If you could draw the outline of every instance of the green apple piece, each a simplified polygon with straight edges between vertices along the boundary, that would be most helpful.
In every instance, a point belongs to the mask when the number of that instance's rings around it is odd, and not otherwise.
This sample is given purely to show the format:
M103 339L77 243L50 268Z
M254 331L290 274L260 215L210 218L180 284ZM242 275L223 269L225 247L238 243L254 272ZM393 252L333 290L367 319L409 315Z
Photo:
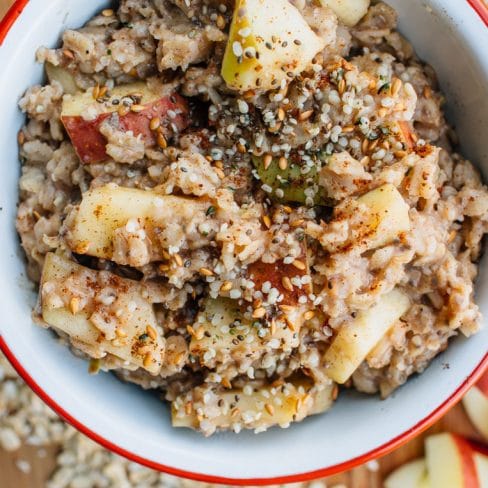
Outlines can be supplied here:
M264 430L276 425L286 427L292 422L301 420L307 416L321 413L327 410L333 403L335 385L331 383L327 385L315 386L293 382L286 382L282 385L275 386L254 387L250 393L245 390L222 390L208 385L197 387L185 395L179 397L172 403L172 423L174 427L185 427L202 430L207 436L217 430L229 429L238 424L243 428ZM206 405L203 398L210 397L212 405ZM220 405L219 409L214 408L214 403Z
M363 16L367 13L370 4L370 0L320 0L321 5L331 8L342 23L350 27L356 25Z
M210 205L208 201L192 199L169 195L162 195L150 190L120 187L113 184L109 184L86 192L82 196L82 200L79 206L70 217L70 223L67 241L71 249L78 254L86 254L106 259L113 259L113 243L116 229L126 225L129 220L135 219L148 236L152 238L156 229L163 229L177 217L179 224L189 223L199 213L203 216Z
M284 170L280 169L278 159L274 158L266 169L264 165L264 158L261 156L253 156L253 163L260 179L261 185L268 185L272 190L270 197L274 200L284 202L293 202L303 204L309 203L313 205L325 205L326 202L324 189L318 185L318 169L314 165L306 174L302 174L300 166L292 163ZM307 192L310 192L310 199L307 199Z
M58 82L62 85L64 93L72 95L77 94L80 90L77 85L75 81L74 76L65 68L61 66L56 66L49 62L45 62L45 68L47 77L50 83L54 81Z
M230 88L243 92L256 89L265 91L279 87L283 79L291 79L307 68L315 55L325 47L325 41L316 35L296 8L287 0L237 0L230 29L229 37L222 64L222 77Z
M40 298L42 318L48 325L65 333L75 342L87 346L81 349L87 351L93 348L99 355L112 354L134 367L140 367L156 375L161 370L164 353L164 339L158 331L156 318L152 305L144 297L144 286L138 282L120 277L106 271L96 271L82 266L56 254L48 253L45 260L40 287ZM111 290L114 301L108 305L103 304L98 293L105 290ZM153 337L149 337L146 333L149 325ZM103 331L94 324L103 323ZM123 313L117 314L120 309Z
M401 316L410 308L410 301L406 294L396 289L380 297L377 303L368 309L358 312L357 316L349 323L343 325L327 350L324 357L328 364L327 375L339 384L345 383L381 339Z

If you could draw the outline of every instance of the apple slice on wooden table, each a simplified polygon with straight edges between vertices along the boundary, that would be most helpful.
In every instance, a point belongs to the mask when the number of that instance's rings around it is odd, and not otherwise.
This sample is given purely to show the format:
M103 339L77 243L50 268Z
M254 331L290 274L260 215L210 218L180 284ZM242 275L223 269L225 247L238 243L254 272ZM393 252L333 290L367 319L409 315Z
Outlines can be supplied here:
M425 443L428 474L432 488L488 488L488 449L468 441L459 435L451 433L442 433L428 437Z
M157 144L158 132L151 129L151 121L158 118L160 131L164 137L168 138L172 133L181 131L189 125L189 108L185 99L176 93L163 95L159 92L153 90L144 83L138 82L130 84L118 86L111 90L101 97L97 96L96 89L64 96L62 107L61 120L81 161L86 164L101 162L107 159L105 148L107 141L100 131L101 124L115 113L118 118L118 128L125 132L132 131L133 135L142 137L146 145L153 146Z
M488 440L488 372L487 370L475 386L470 389L463 399L463 404L468 416L476 428L484 438Z
M473 450L474 460L477 472L479 484L480 488L484 488L488 487L488 447L484 446L481 446L477 444L471 443L471 446Z
M325 42L314 33L301 14L288 0L237 0L230 29L229 37L222 64L222 76L229 87L244 92L250 90L267 90L279 88L282 80L291 80L309 66L314 56L325 47Z
M401 466L391 473L386 479L384 483L384 488L430 488L430 482L428 477L426 461L422 458L407 463Z

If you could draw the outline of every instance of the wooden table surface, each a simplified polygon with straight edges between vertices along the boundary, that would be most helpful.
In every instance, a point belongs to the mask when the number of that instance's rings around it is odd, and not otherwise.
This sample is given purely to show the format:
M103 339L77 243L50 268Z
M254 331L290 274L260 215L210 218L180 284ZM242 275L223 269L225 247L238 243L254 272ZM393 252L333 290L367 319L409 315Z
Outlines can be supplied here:
M452 431L482 440L473 429L463 410L461 405L457 405L445 417L423 434L392 453L378 460L378 464L373 463L333 477L327 480L328 486L332 486L336 483L341 483L350 488L380 488L385 475L393 469L409 460L422 455L423 451L423 440L429 433L441 431ZM14 453L7 453L0 450L0 488L41 488L55 465L56 447L46 449L45 457L40 458L37 454L37 449L30 447L24 447ZM18 460L27 460L31 465L31 470L29 474L25 474L20 471L16 464ZM13 0L0 0L0 16L1 18Z

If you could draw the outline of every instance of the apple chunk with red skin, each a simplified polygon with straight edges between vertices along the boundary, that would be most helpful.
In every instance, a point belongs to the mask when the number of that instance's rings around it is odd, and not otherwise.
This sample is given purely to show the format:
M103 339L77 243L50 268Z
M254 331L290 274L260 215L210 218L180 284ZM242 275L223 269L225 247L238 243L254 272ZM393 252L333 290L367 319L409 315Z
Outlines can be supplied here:
M488 448L469 441L456 434L450 433L443 433L429 436L425 442L427 467L431 488L486 488L488 484Z
M299 287L293 284L294 278L301 279L306 276L309 276L309 269L306 249L303 245L301 256L295 259L293 263L285 264L283 260L279 260L274 263L265 263L260 260L249 265L247 271L247 277L254 282L254 286L255 290L261 290L267 281L270 285L270 289L276 289L282 298L279 305L289 327L295 332L299 330L306 319L306 313L313 310L312 305L308 299L308 295L312 290L310 280ZM302 297L307 298L304 301Z
M118 117L118 128L125 132L132 131L134 136L141 136L147 146L154 146L157 142L157 132L150 129L151 119L159 119L162 133L167 139L172 133L181 131L189 125L189 108L185 99L176 93L164 95L152 90L144 83L133 83L116 87L103 97L95 100L93 96L93 90L72 95L64 95L61 117L62 122L81 161L86 164L101 162L107 159L106 148L107 141L100 131L100 127L104 121L113 115Z
M486 372L481 378L476 385L471 388L463 399L463 404L467 414L473 424L483 437L488 440L488 372Z
M247 273L248 278L252 280L255 284L255 289L260 290L265 282L270 282L272 288L276 288L281 296L283 294L283 300L279 303L282 305L298 305L300 296L304 295L307 296L311 291L310 284L303 285L301 289L293 285L293 289L289 289L285 287L283 279L287 277L291 280L294 277L301 278L309 274L307 262L305 255L303 255L296 260L297 266L293 264L285 264L283 260L279 260L274 263L265 263L261 260L253 263L248 266Z

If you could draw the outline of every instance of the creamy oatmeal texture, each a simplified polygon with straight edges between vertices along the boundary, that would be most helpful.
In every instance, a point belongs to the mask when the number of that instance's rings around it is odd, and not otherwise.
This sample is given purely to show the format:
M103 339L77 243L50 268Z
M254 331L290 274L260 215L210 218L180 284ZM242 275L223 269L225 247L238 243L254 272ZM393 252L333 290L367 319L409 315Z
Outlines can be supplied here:
M222 1L122 0L116 10L104 10L80 29L64 31L60 49L38 48L37 61L45 64L48 84L30 87L19 102L28 119L18 135L22 169L17 227L27 258L29 276L39 284L39 303L33 314L41 326L52 328L75 354L88 359L90 372L113 371L121 378L158 391L171 406L173 426L195 428L207 436L222 429L263 431L274 424L283 427L329 408L344 387L385 397L414 374L422 372L454 335L472 336L480 327L480 314L473 300L473 282L488 221L488 194L474 166L455 151L456 136L445 121L434 71L418 59L409 43L396 30L396 12L384 2L255 0Z

